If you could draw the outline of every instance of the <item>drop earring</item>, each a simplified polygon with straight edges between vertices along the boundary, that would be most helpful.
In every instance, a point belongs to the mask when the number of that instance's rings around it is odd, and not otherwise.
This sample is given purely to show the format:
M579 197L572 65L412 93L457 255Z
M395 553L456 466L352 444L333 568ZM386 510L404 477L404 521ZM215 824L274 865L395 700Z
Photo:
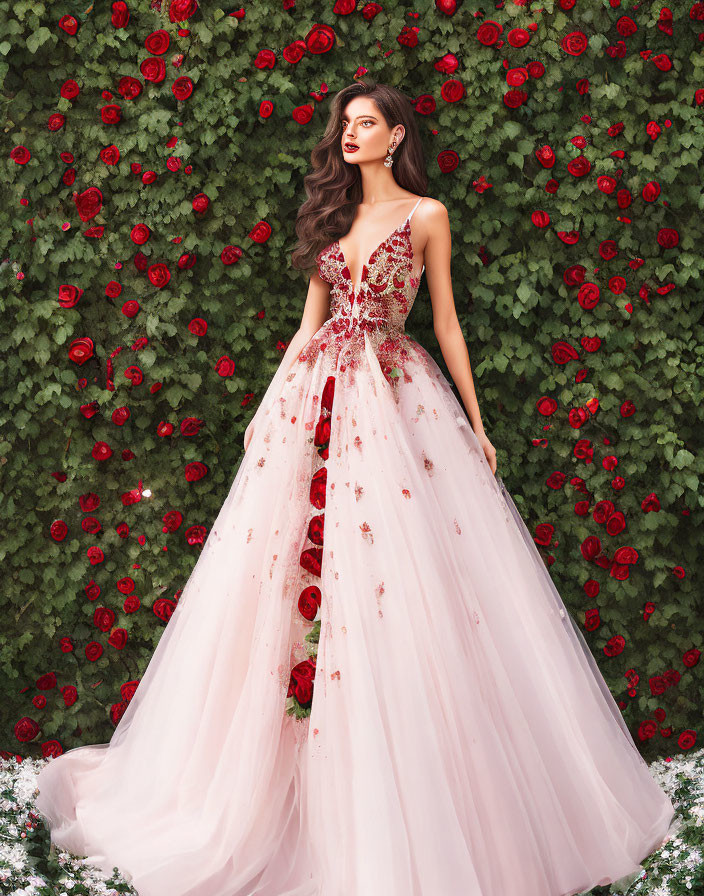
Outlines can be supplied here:
M392 154L392 150L396 145L395 141L391 147L390 146L385 159L384 162L385 167L390 168L393 163Z

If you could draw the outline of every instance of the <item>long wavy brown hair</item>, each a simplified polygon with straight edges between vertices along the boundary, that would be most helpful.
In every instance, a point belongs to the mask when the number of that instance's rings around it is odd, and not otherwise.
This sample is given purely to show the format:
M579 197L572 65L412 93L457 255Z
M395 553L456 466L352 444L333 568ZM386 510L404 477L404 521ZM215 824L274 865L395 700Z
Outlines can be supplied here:
M372 99L390 129L401 123L405 129L404 138L394 153L392 170L395 181L403 188L420 195L425 195L428 181L422 144L411 100L397 88L367 80L361 79L339 91L332 99L328 123L323 136L311 152L312 172L303 179L307 197L298 212L295 227L298 241L292 252L291 259L292 266L297 269L314 269L316 256L323 249L349 232L359 203L363 197L359 167L344 160L340 144L342 114L347 103L357 96L363 95Z

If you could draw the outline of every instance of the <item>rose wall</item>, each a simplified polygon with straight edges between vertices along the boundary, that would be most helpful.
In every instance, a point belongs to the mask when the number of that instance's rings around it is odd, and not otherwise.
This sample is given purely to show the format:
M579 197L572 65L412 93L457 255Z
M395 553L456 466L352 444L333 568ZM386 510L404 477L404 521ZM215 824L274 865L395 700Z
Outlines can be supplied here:
M646 759L699 745L702 708L702 385L702 147L704 143L704 3L630 5L611 0L475 3L355 3L249 2L241 7L167 0L108 4L0 2L0 75L4 113L0 241L2 389L0 444L3 591L0 636L0 748L4 755L50 755L80 744L109 741L162 634L238 466L244 430L300 321L308 280L288 263L311 150L324 128L332 94L362 73L400 87L413 99L428 161L430 194L447 204L453 229L452 283L488 434L498 449L498 469L532 530L557 586L583 631ZM447 372L433 335L429 295L424 282L407 327Z

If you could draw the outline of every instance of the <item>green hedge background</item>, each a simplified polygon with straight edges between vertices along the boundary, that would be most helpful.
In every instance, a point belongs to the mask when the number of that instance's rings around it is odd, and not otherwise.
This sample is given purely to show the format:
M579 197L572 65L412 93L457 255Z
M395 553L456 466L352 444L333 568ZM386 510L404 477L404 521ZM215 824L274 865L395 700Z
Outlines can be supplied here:
M614 0L495 4L483 17L472 4L255 3L234 11L214 3L93 4L25 2L0 2L0 78L4 125L0 230L2 416L0 424L2 611L0 634L0 754L38 756L109 739L167 622L238 467L245 428L300 321L308 280L288 263L311 150L323 132L331 96L361 73L402 88L415 102L431 178L427 193L446 204L453 227L453 294L468 345L485 427L498 452L498 470L539 542L558 589L583 631L646 759L693 748L702 714L702 461L702 148L704 144L704 4L673 5L674 19L653 2L626 8ZM407 327L448 373L433 335L429 295L424 281ZM85 221L79 213L98 192L100 209ZM111 447L107 460L93 457L96 442ZM141 223L150 229L144 245L132 241Z

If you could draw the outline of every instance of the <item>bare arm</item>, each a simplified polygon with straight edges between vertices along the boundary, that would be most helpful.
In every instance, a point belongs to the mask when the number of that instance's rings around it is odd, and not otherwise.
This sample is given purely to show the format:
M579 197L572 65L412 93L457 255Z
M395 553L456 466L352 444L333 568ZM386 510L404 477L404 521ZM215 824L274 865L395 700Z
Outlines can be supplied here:
M429 234L425 248L425 259L426 277L430 292L433 312L433 328L449 371L461 397L475 434L480 435L484 432L470 365L468 350L455 308L451 278L451 236L448 211L440 201L432 201L425 211L424 220Z
M269 389L278 389L282 377L288 373L303 349L317 331L330 316L330 285L321 279L317 271L311 277L301 322L299 328L291 339L282 359L280 365L270 383ZM253 434L255 423L258 415L258 410L246 428L243 443L246 452ZM260 403L260 409L266 397L266 392Z
M288 372L296 359L306 344L330 316L330 285L322 279L316 271L311 277L301 322L298 329L292 338L281 361L281 365Z

